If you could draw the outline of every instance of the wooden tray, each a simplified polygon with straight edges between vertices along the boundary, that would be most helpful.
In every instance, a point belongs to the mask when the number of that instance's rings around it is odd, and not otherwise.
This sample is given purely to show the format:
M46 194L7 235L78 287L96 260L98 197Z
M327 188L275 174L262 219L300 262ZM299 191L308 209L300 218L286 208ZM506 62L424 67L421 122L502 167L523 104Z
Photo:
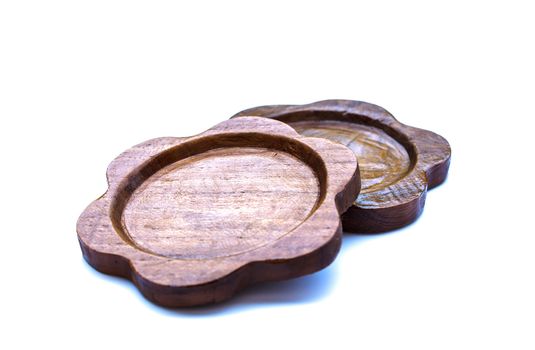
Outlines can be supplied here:
M261 116L282 121L290 125L303 135L325 138L342 143L354 151L358 159L361 173L362 189L354 204L343 216L343 226L345 231L367 233L388 231L408 224L415 220L423 210L427 189L435 187L444 181L448 171L451 151L448 142L442 137L432 132L407 126L397 121L391 114L381 107L364 102L343 100L327 100L306 105L278 105L257 107L243 111L232 117L249 116Z
M127 150L111 163L107 172L109 190L85 210L78 221L77 230L84 258L98 271L130 278L145 296L153 302L169 307L190 306L222 301L251 283L296 277L322 269L333 261L340 247L341 231L340 214L350 207L360 188L359 174L355 155L343 145L322 139L302 137L286 124L264 118L252 117L226 121L199 135L186 138L161 138L148 141Z

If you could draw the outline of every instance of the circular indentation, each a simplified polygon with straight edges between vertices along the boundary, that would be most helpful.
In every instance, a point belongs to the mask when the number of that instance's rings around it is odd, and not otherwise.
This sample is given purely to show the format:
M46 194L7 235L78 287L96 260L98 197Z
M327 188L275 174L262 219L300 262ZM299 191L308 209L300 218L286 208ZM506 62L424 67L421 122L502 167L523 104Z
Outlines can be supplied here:
M314 209L321 194L318 179L314 171L306 164L290 154L265 148L242 147L214 149L173 163L159 170L143 182L132 194L122 213L122 227L133 244L146 251L162 256L185 259L206 259L239 254L264 245L276 240L292 230L306 219Z
M376 127L355 123L331 120L307 121L292 122L289 124L302 135L312 137L321 137L344 144L356 154L358 159L361 179L361 194L369 193L382 189L403 178L410 169L411 163L410 157L405 147L382 130Z

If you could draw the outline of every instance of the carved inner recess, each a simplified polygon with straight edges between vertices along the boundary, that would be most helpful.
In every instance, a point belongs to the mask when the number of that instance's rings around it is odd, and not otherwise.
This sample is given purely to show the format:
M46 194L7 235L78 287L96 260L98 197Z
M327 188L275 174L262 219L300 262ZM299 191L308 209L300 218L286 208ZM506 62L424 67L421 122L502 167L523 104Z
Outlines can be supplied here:
M409 171L411 167L411 159L405 147L395 139L379 128L370 125L334 120L302 120L288 123L301 134L310 137L321 137L344 144L352 150L357 156L359 164L361 179L361 194L373 192L384 188L403 178Z
M238 254L266 245L291 231L300 224L314 211L322 192L317 173L309 164L286 152L268 148L250 147L228 147L214 149L173 162L156 171L141 183L129 196L122 211L121 226L131 243L148 252L167 257L185 259L207 259Z

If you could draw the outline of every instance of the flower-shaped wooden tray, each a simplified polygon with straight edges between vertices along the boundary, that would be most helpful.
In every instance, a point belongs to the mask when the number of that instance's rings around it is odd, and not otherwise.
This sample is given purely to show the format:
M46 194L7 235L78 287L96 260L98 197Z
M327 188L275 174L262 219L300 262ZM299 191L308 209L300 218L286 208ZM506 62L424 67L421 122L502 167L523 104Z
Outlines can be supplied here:
M359 161L362 189L354 204L343 216L343 226L346 231L367 233L388 231L408 224L415 220L423 210L427 189L435 187L444 181L448 171L451 151L448 142L442 137L432 132L408 126L397 121L391 114L381 107L364 102L345 100L327 100L306 105L284 105L262 106L243 111L232 117L249 116L260 116L283 121L305 136L323 137L344 144L355 152Z
M110 164L107 173L109 187L107 192L84 211L76 226L83 254L88 263L101 272L130 278L145 296L154 302L168 307L189 306L222 301L251 283L296 277L322 269L333 261L340 247L341 231L340 214L350 207L360 188L359 172L355 155L344 146L324 139L303 137L284 123L264 118L251 117L228 120L199 135L186 138L159 138L145 142L126 151Z

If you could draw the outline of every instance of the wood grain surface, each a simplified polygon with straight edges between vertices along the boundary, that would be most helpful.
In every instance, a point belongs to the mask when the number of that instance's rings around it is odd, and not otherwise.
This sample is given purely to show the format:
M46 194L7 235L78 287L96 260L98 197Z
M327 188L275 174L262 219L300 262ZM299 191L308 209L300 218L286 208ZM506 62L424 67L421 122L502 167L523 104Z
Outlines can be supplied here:
M247 117L226 121L199 135L186 138L161 138L148 141L127 150L110 164L107 173L109 187L107 192L88 207L79 218L77 232L84 257L90 265L102 272L130 278L147 298L158 304L169 307L191 306L223 301L251 283L296 277L322 269L333 261L339 249L342 234L340 214L350 207L360 188L358 165L354 153L340 144L323 139L303 137L284 123L265 118Z
M422 212L425 202L427 190L441 184L446 178L449 166L451 151L448 142L442 137L432 132L404 125L395 119L391 114L381 107L360 101L340 100L327 100L305 105L277 105L256 107L241 112L233 117L252 116L259 116L283 121L305 136L321 137L344 144L357 155L361 174L362 189L354 204L343 216L343 229L349 232L371 233L387 231L402 227L414 221Z

